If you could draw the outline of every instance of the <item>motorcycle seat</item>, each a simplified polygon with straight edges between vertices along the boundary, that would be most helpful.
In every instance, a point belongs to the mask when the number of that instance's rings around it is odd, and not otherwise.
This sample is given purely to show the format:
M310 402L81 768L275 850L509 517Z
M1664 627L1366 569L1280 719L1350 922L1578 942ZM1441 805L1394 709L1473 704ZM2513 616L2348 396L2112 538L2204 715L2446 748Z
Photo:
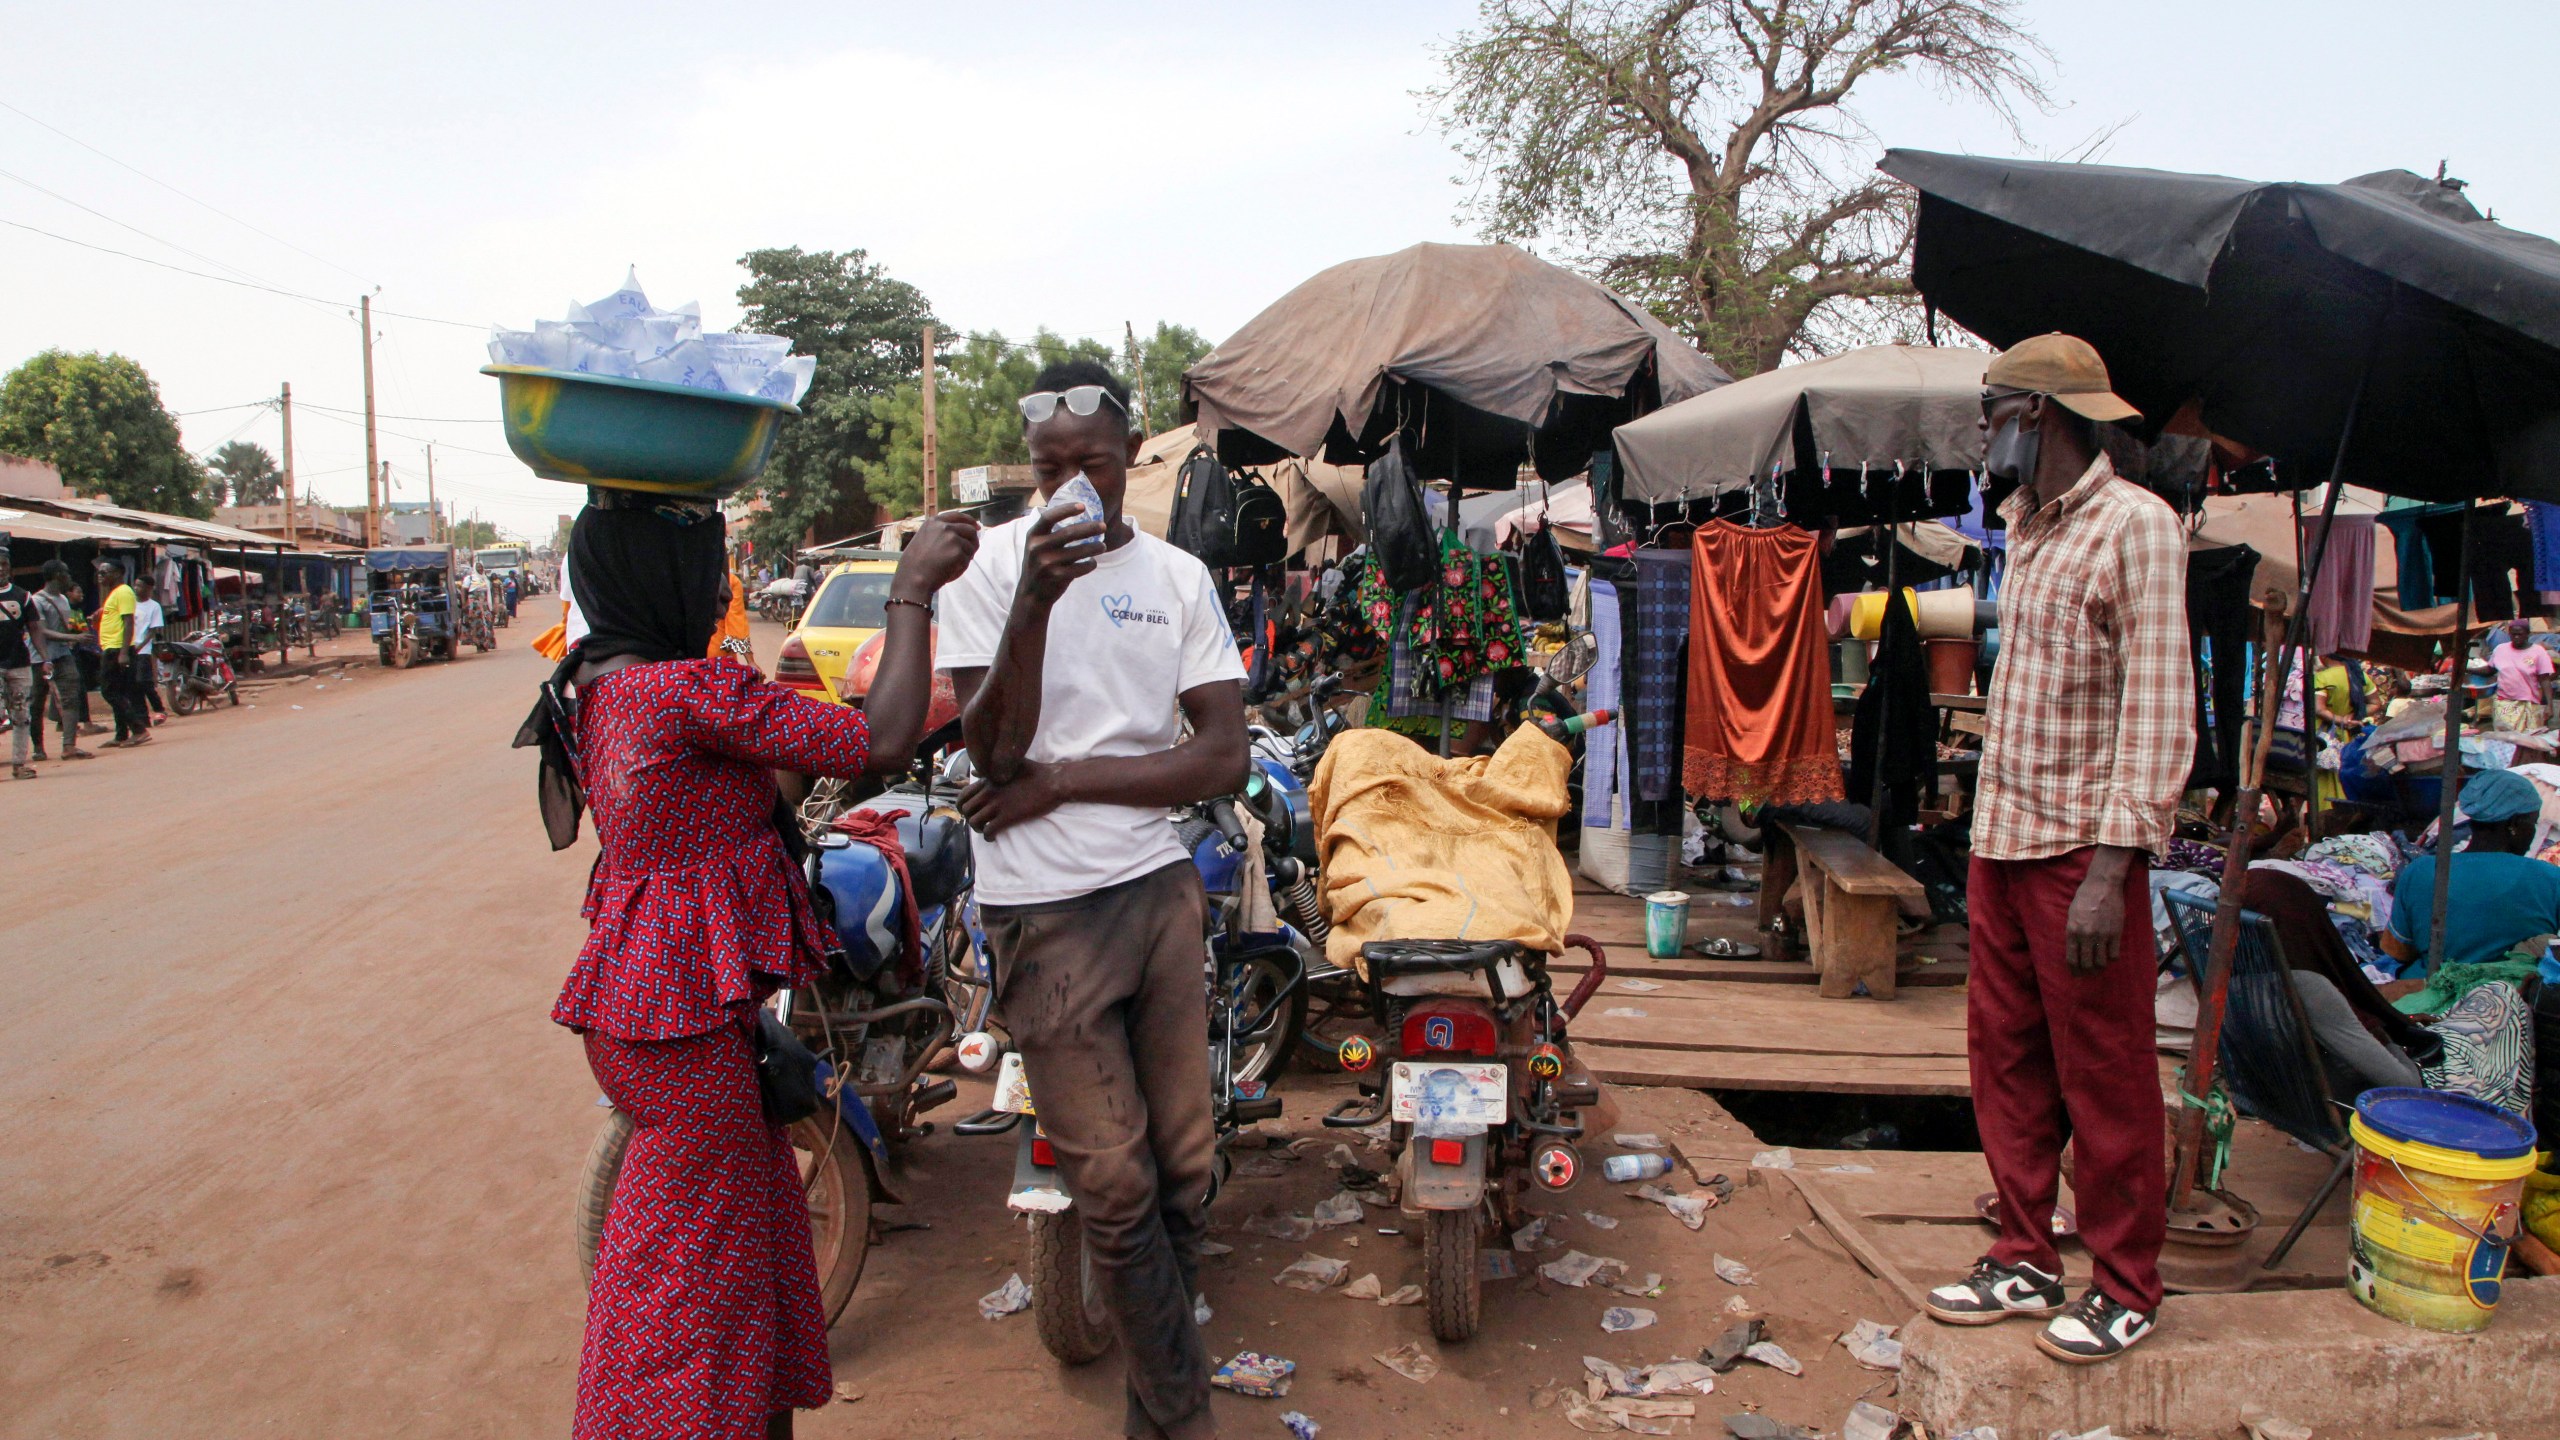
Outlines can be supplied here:
M1360 947L1363 960L1381 981L1417 975L1490 970L1506 959L1522 959L1528 951L1519 942L1507 940L1383 940L1367 942Z

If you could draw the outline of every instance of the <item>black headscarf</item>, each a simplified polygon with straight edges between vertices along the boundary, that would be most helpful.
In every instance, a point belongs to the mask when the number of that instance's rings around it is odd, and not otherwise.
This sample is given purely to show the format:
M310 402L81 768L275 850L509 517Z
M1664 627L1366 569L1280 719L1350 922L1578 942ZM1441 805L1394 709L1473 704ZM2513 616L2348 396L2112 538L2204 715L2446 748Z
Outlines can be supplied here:
M539 747L538 803L554 850L567 848L576 838L585 798L576 767L573 678L581 665L627 654L646 662L705 658L721 617L719 587L726 573L725 524L716 505L629 492L594 489L572 528L568 558L569 589L588 632L565 654L515 738L514 747Z

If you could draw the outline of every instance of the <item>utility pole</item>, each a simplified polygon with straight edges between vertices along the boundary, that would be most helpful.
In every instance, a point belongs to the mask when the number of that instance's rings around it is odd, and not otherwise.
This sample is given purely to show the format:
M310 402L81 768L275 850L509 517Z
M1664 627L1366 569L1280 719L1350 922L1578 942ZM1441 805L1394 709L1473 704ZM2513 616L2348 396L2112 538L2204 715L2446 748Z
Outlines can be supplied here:
M1124 320L1127 362L1138 399L1139 422L1142 430L1151 436L1154 432L1142 359L1135 336L1133 323Z
M936 328L927 324L922 331L923 358L921 384L923 512L928 518L936 513L938 506L938 472L936 406Z
M431 440L425 445L427 490L430 504L429 517L429 543L438 543L441 526L441 514L436 502L433 466L433 449Z
M283 534L286 545L298 548L295 506L296 500L290 382L281 382L279 403L282 423L282 458L283 496L285 508Z
M378 456L372 333L370 319L370 299L369 295L359 298L363 336L363 375L366 464L368 480L368 499L365 531L367 547L378 547L381 543L383 493L387 486L387 477Z

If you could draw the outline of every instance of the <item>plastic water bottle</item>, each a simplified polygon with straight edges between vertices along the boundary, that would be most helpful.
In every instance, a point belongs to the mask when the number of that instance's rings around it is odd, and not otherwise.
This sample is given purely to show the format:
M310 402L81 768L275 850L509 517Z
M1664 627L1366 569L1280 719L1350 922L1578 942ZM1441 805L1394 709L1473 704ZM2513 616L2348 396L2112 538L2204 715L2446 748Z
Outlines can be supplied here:
M1659 1178L1669 1173L1673 1167L1673 1157L1660 1153L1635 1153L1609 1157L1604 1163L1604 1175L1609 1181L1622 1183Z

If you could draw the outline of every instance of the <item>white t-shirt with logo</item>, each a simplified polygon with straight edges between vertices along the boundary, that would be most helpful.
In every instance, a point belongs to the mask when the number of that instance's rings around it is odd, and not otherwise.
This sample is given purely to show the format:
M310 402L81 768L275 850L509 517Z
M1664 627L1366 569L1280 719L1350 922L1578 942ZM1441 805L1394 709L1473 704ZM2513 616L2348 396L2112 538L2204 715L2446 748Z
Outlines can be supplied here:
M1050 611L1040 719L1026 755L1036 762L1145 755L1171 749L1181 738L1179 695L1200 685L1244 678L1244 669L1214 581L1199 559L1140 531L1128 544L1100 555L1094 571L1073 581ZM973 836L977 898L984 904L1031 904L1074 898L1145 874L1184 858L1163 808L1073 801L991 837ZM1016 592L1034 514L986 531L968 571L939 595L937 666L948 671L992 666Z

